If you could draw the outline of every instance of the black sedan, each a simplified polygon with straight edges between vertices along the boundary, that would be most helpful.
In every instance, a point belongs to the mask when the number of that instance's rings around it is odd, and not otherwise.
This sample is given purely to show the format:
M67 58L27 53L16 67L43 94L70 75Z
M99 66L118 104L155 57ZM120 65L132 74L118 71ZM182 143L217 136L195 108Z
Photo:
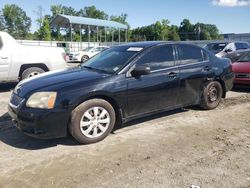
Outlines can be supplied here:
M213 109L218 106L222 98L226 96L226 92L232 88L233 82L233 74L230 60L217 58L212 54L204 49L190 44L157 42L143 42L141 43L133 43L111 48L97 55L78 67L68 69L55 72L46 73L37 77L25 80L19 83L14 90L9 103L9 113L13 120L14 125L27 134L35 137L44 138L55 138L67 136L68 131L79 143L93 143L104 139L112 130L116 126L131 120L137 118L164 111L192 105L199 105L204 109Z

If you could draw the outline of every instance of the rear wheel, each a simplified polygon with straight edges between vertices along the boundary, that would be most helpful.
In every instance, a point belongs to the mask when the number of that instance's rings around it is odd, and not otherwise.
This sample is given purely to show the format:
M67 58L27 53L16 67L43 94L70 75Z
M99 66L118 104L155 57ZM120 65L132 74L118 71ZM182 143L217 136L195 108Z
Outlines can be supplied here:
M217 107L221 101L223 91L222 88L221 84L217 81L213 81L213 82L208 83L205 87L203 91L202 98L201 97L201 102L200 106L204 109L209 110L213 109Z
M84 102L75 109L72 113L71 121L69 127L70 132L75 139L79 142L83 144L88 144L97 142L104 139L111 132L114 127L115 121L116 121L116 117L115 112L111 104L106 101L102 99L92 99Z
M24 71L23 72L21 78L22 80L28 78L33 77L45 72L43 69L36 67L32 67L30 68L29 68Z

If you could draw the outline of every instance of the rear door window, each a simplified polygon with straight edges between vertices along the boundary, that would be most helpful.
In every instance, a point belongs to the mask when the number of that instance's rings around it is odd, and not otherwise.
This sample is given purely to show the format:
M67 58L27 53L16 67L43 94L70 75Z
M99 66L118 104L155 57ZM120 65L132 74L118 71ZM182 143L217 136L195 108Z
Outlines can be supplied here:
M145 65L150 67L152 71L161 69L171 67L175 65L175 62L173 50L173 46L171 45L161 45L163 46L159 46L155 47L149 51L138 60L136 64L139 65Z
M237 50L246 49L250 48L250 46L246 43L235 43L236 48Z
M204 61L203 54L203 50L201 48L194 46L187 45L183 44L179 44L181 45L178 45L178 56L180 61L179 62L180 65L183 65L196 63ZM208 59L207 55L204 56L206 56L205 59Z

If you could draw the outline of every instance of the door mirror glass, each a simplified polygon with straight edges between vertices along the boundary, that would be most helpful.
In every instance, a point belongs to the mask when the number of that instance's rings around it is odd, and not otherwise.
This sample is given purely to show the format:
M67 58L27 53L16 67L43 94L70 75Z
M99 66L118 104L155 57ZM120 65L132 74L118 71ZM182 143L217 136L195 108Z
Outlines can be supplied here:
M137 77L142 75L146 75L150 74L151 70L149 66L139 65L140 66L136 66L131 73L131 74L133 77Z

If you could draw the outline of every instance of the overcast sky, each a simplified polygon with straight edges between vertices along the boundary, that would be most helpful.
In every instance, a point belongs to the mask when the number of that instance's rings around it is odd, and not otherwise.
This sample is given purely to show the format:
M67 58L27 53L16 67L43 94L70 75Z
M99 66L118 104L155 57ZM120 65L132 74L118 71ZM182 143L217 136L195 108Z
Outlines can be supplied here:
M192 23L201 22L213 24L216 24L221 33L250 33L250 0L69 0L71 1L63 0L0 0L0 9L6 4L16 4L23 8L33 20L32 30L34 31L38 26L35 22L36 16L35 12L38 6L42 6L44 10L44 14L50 14L50 6L54 4L60 4L73 7L77 10L84 7L93 5L111 15L118 15L122 13L128 13L128 21L132 28L148 25L162 19L166 19L170 20L171 24L179 25L184 18L188 18Z

